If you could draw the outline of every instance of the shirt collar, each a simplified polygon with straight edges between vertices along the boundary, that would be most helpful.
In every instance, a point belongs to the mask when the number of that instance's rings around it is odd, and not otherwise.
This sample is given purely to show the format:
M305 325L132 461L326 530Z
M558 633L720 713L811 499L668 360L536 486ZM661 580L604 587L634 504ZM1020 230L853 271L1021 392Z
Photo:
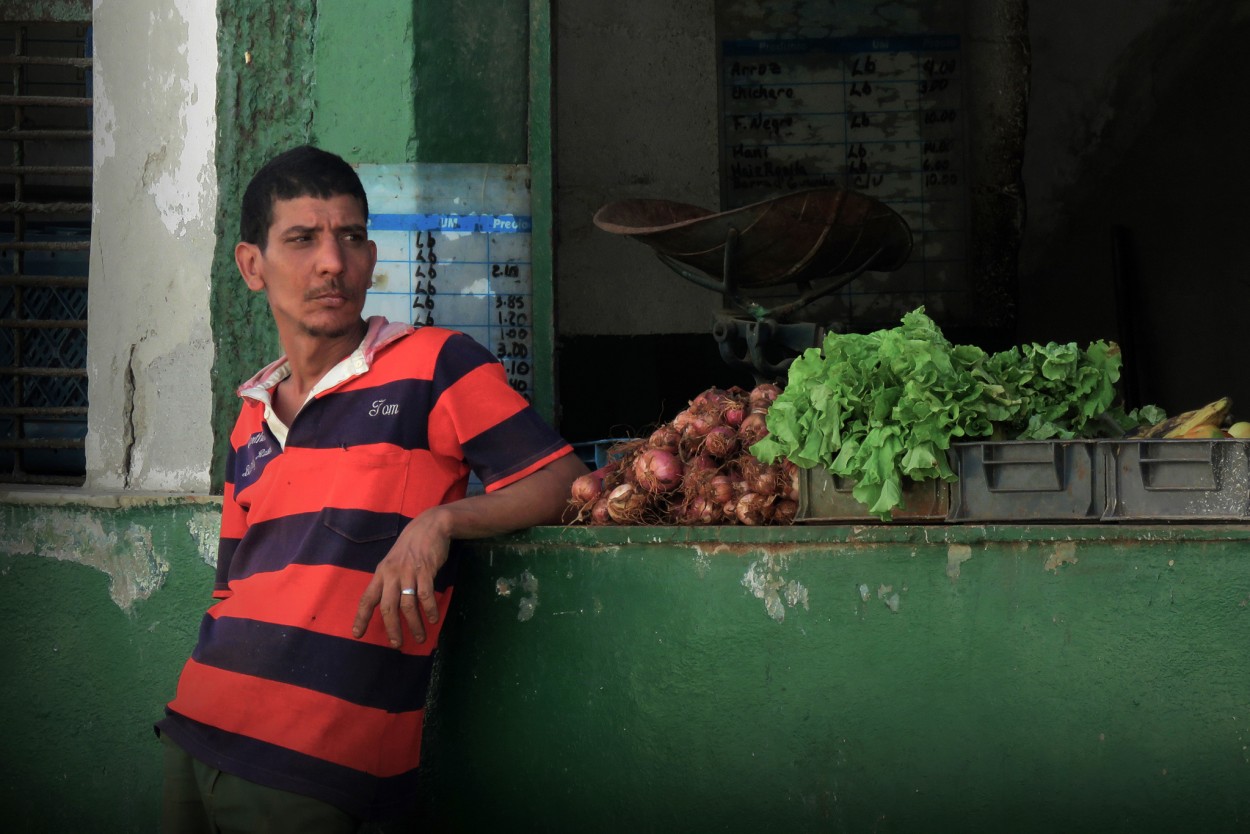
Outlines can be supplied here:
M414 330L413 326L399 322L391 322L382 316L371 316L367 321L366 334L355 350L342 360L321 379L310 394L310 399L322 391L329 389L352 377L366 372L380 349ZM238 396L270 404L270 391L291 374L288 356L284 356L266 366L237 389Z

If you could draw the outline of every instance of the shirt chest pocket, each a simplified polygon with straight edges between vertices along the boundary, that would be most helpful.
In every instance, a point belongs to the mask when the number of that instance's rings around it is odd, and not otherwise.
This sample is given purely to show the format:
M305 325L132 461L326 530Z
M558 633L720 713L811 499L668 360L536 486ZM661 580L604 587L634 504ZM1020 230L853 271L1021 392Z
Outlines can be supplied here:
M290 449L266 468L260 482L248 490L251 502L250 519L276 518L305 513L320 514L325 525L353 541L364 541L396 535L409 477L411 453L400 451L379 453L345 449L295 451ZM377 524L380 519L389 519L379 531Z

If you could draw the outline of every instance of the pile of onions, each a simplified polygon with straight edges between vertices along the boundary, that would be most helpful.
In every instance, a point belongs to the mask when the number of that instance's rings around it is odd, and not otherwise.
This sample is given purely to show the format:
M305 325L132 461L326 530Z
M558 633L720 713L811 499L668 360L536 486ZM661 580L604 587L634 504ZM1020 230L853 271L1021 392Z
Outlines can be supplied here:
M720 524L764 525L793 523L798 505L799 469L785 459L768 466L750 454L750 446L767 435L766 413L782 389L768 382L751 390L710 388L698 395L671 422L659 426L646 437L617 443L608 450L609 464L575 481L569 502L574 522L596 525L659 524L699 525Z

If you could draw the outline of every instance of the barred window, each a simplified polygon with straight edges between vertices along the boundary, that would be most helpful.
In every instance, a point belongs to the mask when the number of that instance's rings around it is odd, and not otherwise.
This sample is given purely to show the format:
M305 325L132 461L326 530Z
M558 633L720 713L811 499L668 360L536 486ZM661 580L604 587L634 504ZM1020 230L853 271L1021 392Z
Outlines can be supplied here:
M87 292L92 190L91 22L17 22L0 20L0 482L79 484L83 483L87 401Z

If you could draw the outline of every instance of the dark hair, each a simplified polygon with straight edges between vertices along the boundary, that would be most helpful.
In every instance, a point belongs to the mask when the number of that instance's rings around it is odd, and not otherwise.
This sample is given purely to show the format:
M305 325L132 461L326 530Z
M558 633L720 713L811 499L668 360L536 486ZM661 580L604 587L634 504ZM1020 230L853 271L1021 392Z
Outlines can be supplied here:
M355 197L359 202L366 221L368 217L368 201L362 184L355 170L339 156L309 145L303 145L286 151L274 157L257 171L247 187L242 200L240 223L240 239L264 248L273 219L273 206L276 201L308 196L325 199L344 194Z

